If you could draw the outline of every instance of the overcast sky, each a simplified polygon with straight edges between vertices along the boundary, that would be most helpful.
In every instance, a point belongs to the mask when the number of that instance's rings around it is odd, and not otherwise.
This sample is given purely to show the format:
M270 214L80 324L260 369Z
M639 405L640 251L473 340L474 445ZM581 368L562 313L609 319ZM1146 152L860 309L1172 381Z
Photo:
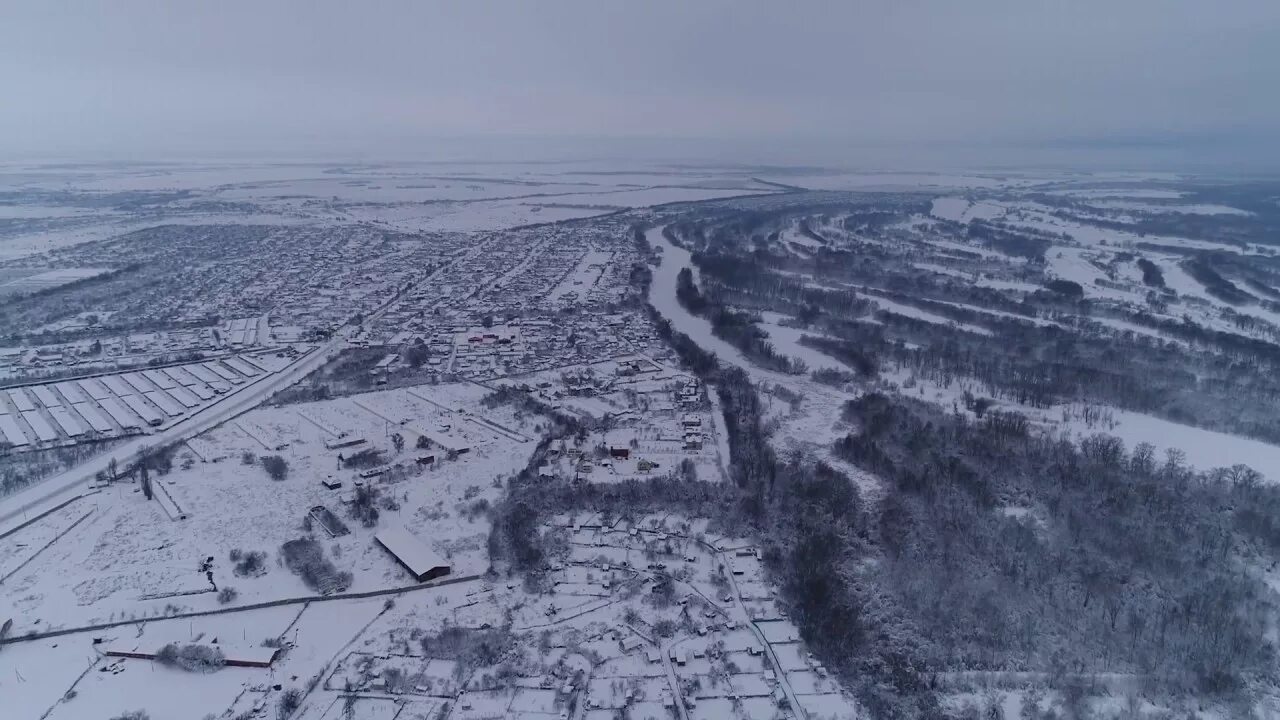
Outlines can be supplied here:
M970 162L1106 155L1215 161L1277 159L1280 120L1280 0L583 0L355 2L351 0L92 1L0 0L0 154L11 157L315 156L319 158L433 156L446 147L488 148L492 152L662 153L777 161Z

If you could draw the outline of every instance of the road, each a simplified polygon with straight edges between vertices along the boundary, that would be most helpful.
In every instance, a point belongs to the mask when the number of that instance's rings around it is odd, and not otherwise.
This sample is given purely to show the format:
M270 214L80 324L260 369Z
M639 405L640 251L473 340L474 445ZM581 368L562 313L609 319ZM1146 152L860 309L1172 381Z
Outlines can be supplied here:
M678 677L670 658L670 654L675 645L683 639L672 639L668 642L660 645L661 661L666 672L671 691L680 720L689 720L688 714Z
M742 601L740 593L732 572L729 572L728 577L732 587L732 594L735 606L743 620L755 636L768 655L776 672L779 684L782 688L795 715L803 720L807 720L807 712L800 704L778 659L771 645L757 626ZM730 567L728 558L721 552L721 557L726 567Z
M0 500L0 530L11 523L20 522L29 516L64 501L81 490L99 472L107 469L112 458L122 461L133 457L145 447L161 446L190 438L255 407L272 394L289 386L319 367L346 345L345 336L339 336L320 346L281 372L267 377L157 433L141 436L63 472L48 478Z
M73 497L99 472L107 469L113 457L121 461L134 457L142 448L161 446L191 438L256 407L273 394L294 384L317 369L347 346L348 336L355 328L343 327L332 338L280 372L253 383L219 402L201 409L170 427L153 434L141 436L72 468L38 482L27 488L0 499L0 532ZM406 294L454 264L457 259L445 263L401 293L397 293L367 316L365 322L376 322ZM471 252L479 252L483 244Z

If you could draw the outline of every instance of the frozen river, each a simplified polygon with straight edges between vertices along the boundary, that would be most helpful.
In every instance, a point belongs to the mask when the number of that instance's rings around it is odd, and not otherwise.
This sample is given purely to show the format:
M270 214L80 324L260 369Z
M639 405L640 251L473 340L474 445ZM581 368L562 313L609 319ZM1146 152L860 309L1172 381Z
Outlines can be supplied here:
M723 361L737 365L756 374L760 372L738 349L714 335L710 321L693 315L680 304L676 294L678 275L681 269L688 267L694 274L695 282L699 281L698 270L692 264L690 252L669 242L663 235L660 227L647 230L646 238L652 247L662 249L662 262L653 272L649 300L662 316L670 322L673 329L686 334L705 350L712 352Z
M662 316L669 321L674 329L688 335L704 349L715 353L721 360L740 366L758 379L787 380L795 377L772 372L753 364L735 347L713 335L709 320L691 314L678 301L676 293L678 275L681 269L689 267L694 275L695 282L700 282L697 268L693 266L690 252L669 242L662 234L661 227L647 231L646 238L652 247L662 248L663 262L653 273L649 299ZM799 337L804 334L802 330L776 325L783 316L776 313L768 313L763 328L770 334L770 339L779 353L804 360L812 368L847 369L842 363L813 349L799 344Z

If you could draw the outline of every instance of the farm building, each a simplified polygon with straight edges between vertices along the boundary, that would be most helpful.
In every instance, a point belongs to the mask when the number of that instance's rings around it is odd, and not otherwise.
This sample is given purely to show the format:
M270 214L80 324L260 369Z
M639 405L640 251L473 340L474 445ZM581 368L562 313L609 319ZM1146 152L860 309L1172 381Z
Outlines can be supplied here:
M447 561L401 526L382 529L375 535L375 539L402 565L411 573L418 582L422 582L450 574L451 568Z
M213 645L224 654L226 667L269 668L280 652L279 648L256 646L235 646ZM164 646L131 639L108 645L103 652L105 656L149 660L155 660Z

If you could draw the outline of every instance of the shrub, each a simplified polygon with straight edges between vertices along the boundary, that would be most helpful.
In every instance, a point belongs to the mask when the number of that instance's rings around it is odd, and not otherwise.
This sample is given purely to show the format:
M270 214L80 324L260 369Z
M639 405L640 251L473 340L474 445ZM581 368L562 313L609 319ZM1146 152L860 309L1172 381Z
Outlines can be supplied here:
M235 564L233 571L236 576L243 577L265 574L266 570L266 553L261 551L252 551L246 552L236 549L231 551L230 558Z
M175 667L191 672L214 672L225 665L225 657L220 649L205 645L195 644L179 645L175 643L170 643L162 648L155 656L155 660L166 666Z
M217 593L217 599L220 604L227 604L233 602L238 597L238 593L233 587L224 587Z
M373 527L377 525L380 513L377 504L380 494L379 488L369 485L363 485L355 488L355 494L348 511L351 518L357 520L365 527Z
M354 469L360 469L371 468L385 464L383 454L375 448L367 448L346 457L342 461L343 468Z
M279 481L283 481L287 477L289 467L287 461L282 457L275 454L270 456L261 456L260 462L272 480Z
M300 690L296 688L290 688L283 692L278 703L277 712L277 716L278 720L287 720L292 714L301 704L302 698L302 694Z
M340 572L324 555L323 549L317 541L311 538L299 538L285 543L280 549L287 567L301 578L306 585L313 590L322 594L345 591L350 585L353 577L350 573Z

